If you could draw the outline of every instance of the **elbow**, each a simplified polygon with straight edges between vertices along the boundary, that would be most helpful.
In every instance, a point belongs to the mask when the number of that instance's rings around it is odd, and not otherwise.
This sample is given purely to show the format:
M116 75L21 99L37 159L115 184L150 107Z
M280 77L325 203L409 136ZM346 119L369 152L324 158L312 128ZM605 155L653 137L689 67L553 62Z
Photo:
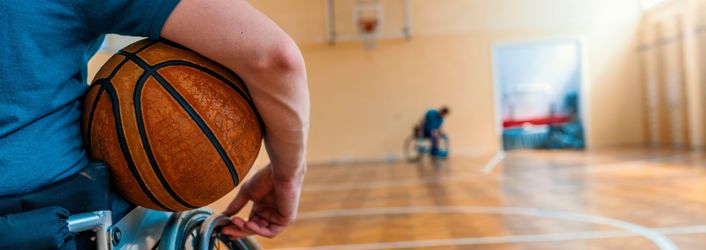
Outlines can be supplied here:
M271 102L263 109L272 110L278 110L273 113L279 114L278 122L273 123L268 126L278 126L276 129L287 131L290 136L297 136L292 138L286 138L287 141L302 142L306 140L306 135L309 127L310 111L310 104L305 63L301 52L295 43L288 36L266 49L262 50L257 54L261 54L254 59L250 61L250 66L253 71L253 75L263 81L252 80L258 83L256 88L263 92L267 92Z
M294 41L292 41L290 37L286 37L277 42L274 43L263 51L253 63L253 68L257 71L268 74L291 75L299 75L303 76L306 74L304 60L301 52Z

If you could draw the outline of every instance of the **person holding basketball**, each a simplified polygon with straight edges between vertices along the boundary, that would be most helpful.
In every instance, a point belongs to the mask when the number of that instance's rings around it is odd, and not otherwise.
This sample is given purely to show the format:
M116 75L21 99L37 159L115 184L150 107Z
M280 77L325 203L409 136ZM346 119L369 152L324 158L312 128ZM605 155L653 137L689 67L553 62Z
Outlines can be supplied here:
M101 163L89 163L80 135L81 101L87 87L87 62L97 51L107 33L146 37L153 39L166 38L189 48L235 71L242 77L265 124L265 145L272 162L242 185L235 199L223 213L230 216L235 215L249 202L254 202L248 218L232 217L233 224L222 231L233 238L251 235L275 237L295 220L306 166L304 160L309 122L309 98L305 65L300 51L292 39L272 21L244 0L50 0L41 2L10 0L0 2L3 13L0 17L0 87L2 93L0 97L0 234L13 232L19 238L23 237L10 219L35 209L58 206L66 208L53 210L59 217L93 210L91 193L97 190L92 179L82 177L90 166L97 166ZM69 248L90 249L91 245L81 245L83 241L62 232L58 243L75 241ZM129 207L117 195L111 194L113 209ZM0 237L0 249L12 239L8 233Z
M445 106L438 109L429 109L425 114L422 120L419 125L417 125L416 129L418 132L418 136L431 139L431 152L430 152L433 157L446 157L446 155L441 155L445 152L440 152L439 147L439 142L441 135L441 126L443 125L444 119L449 113L449 108Z

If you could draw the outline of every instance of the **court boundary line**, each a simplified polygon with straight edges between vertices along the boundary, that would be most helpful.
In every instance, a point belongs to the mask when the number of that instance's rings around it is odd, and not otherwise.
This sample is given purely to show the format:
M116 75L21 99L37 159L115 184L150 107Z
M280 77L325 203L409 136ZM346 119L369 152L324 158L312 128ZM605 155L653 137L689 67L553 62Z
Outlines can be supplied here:
M532 234L501 236L475 237L470 237L413 241L401 241L374 243L317 246L305 247L295 247L275 248L270 250L318 250L337 249L356 250L379 249L400 249L419 247L452 246L465 245L470 245L520 243L558 242L565 241L618 238L639 237L638 235L629 232L628 231L588 231L565 233ZM698 226L652 228L652 230L659 232L666 235L686 235L691 234L706 233L706 225L696 225ZM389 244L389 247L385 247L379 248L380 244Z
M662 233L677 232L685 232L689 233L696 230L687 228L676 228L660 230L651 229L629 222L602 216L584 214L573 212L534 208L508 207L483 207L461 206L426 206L422 207L397 207L330 210L301 213L297 218L301 220L343 217L397 215L425 213L459 213L513 215L531 216L590 223L610 226L624 231L605 231L539 235L519 236L505 236L417 241L405 241L359 244L320 246L288 248L280 248L276 250L299 250L303 249L318 250L329 249L350 250L395 249L415 247L432 246L465 245L473 245L495 243L512 243L533 242L579 240L583 237L594 238L607 238L640 236L652 242L662 250L678 250L677 245ZM696 228L706 232L706 226Z
M500 150L484 165L483 169L483 173L488 174L492 172L495 168L501 162L505 159L506 155L505 151L504 150Z

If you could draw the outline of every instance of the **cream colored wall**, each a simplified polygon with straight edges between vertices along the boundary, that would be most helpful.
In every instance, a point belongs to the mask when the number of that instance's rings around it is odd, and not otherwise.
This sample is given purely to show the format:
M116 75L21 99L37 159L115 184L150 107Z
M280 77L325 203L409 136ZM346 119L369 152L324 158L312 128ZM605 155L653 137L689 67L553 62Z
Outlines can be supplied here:
M402 141L410 132L412 123L416 122L427 108L447 104L453 109L445 127L451 137L453 153L468 155L488 155L498 150L500 144L495 122L495 106L492 67L492 45L498 43L532 41L561 38L578 38L584 43L584 105L589 147L593 148L622 145L635 145L644 143L643 87L640 83L637 52L640 13L638 0L492 0L413 0L413 39L409 41L399 40L382 41L375 50L365 51L360 43L344 43L331 46L326 44L325 0L251 0L253 4L270 16L296 39L302 49L308 68L312 98L312 118L309 155L309 161L351 160L395 158L400 153Z
M409 133L411 124L416 121L426 108L447 104L453 109L445 128L451 136L453 152L464 154L491 154L500 146L495 123L492 65L492 46L496 43L530 41L560 38L577 38L582 40L585 53L585 92L589 146L594 148L621 145L638 145L644 142L643 88L639 80L637 48L640 13L638 1L524 0L439 0L433 1L413 0L413 39L409 42L398 40L382 42L374 51L365 51L359 43L347 43L330 46L325 44L325 0L252 0L254 4L276 21L300 43L308 66L312 96L312 122L310 159L315 160L358 158L380 158L399 153L401 141Z

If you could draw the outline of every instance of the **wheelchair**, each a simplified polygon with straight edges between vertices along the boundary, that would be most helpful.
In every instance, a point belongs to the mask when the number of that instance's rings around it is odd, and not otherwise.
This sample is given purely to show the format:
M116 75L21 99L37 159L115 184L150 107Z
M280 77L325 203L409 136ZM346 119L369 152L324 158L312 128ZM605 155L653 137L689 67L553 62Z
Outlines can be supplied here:
M403 148L403 157L407 162L414 163L421 161L425 155L431 156L433 160L443 160L448 157L449 147L449 138L445 133L441 132L438 143L438 155L431 155L431 139L425 135L419 126L413 128L413 133L405 140Z
M214 249L251 250L261 249L258 243L251 237L233 240L221 234L220 230L231 222L228 217L214 214L211 210L204 208L175 213L152 210L140 207L136 207L114 225L111 220L111 211L100 211L78 214L70 216L67 221L70 232L77 233L92 230L96 232L95 241L97 245L97 250L138 250L148 249L171 250L210 250Z

